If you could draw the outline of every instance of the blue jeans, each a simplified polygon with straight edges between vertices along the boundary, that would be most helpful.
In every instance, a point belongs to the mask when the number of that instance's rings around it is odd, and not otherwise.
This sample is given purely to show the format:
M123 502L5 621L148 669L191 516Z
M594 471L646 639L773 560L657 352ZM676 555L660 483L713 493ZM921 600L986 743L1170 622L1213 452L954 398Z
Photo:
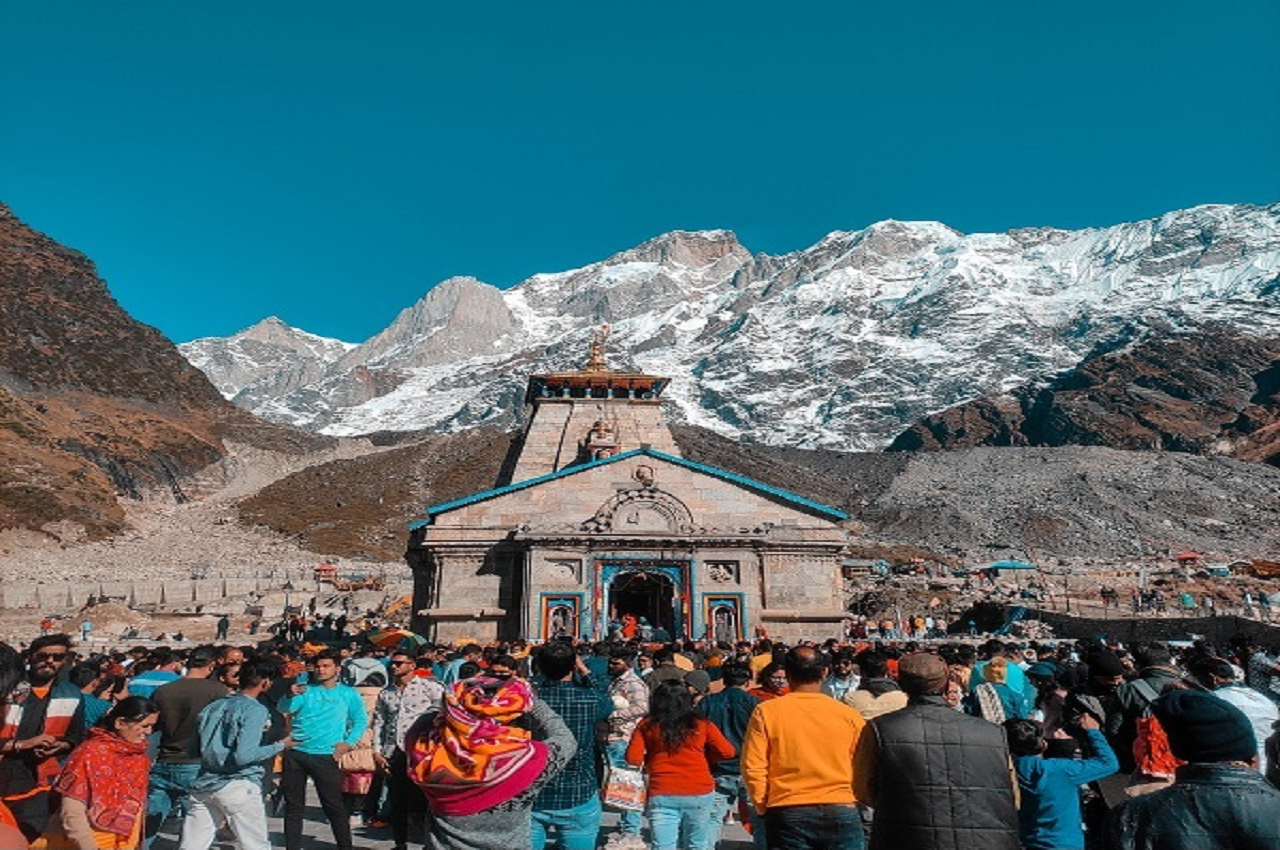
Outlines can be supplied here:
M776 807L768 809L764 816L768 847L772 850L863 850L866 842L858 806L851 804L825 804Z
M715 776L715 787L710 816L712 846L718 846L721 839L725 817L728 812L737 810L739 801L746 798L745 783L740 775ZM748 799L746 807L748 811L752 828L752 839L754 850L766 850L765 829L763 822L755 812Z
M191 787L200 771L200 764L167 764L155 761L150 771L144 847L149 848L163 823L176 808L179 816L184 818Z
M651 796L648 801L647 812L650 821L652 850L676 850L677 846L683 850L712 850L711 812L715 793L709 792L701 795L665 795ZM683 830L684 842L679 841Z
M554 830L556 834L556 842L561 850L594 850L601 825L602 809L600 798L594 795L585 802L576 807L558 810L532 810L532 850L543 850L547 842L548 833Z
M630 835L639 835L641 828L641 815L639 811L620 810L618 822L618 832ZM625 767L634 767L625 760L625 752L628 744L627 740L607 742L606 749L610 765Z

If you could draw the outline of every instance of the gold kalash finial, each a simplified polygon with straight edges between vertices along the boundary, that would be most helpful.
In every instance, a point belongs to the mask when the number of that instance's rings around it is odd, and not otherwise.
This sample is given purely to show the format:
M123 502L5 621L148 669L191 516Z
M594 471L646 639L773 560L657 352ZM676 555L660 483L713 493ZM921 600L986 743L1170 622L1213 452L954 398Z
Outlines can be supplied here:
M593 332L588 363L586 364L585 371L594 372L608 371L604 356L604 347L609 336L610 328L608 324L603 324L599 329Z

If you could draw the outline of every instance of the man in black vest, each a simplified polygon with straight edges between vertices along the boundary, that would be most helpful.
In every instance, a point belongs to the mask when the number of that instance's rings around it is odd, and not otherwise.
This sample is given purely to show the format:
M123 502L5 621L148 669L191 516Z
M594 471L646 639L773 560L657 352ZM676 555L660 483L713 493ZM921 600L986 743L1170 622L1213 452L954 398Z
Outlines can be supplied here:
M929 653L915 653L899 661L899 683L910 699L907 707L878 716L869 723L856 750L854 776L857 797L875 808L869 850L935 850L1019 850L1014 778L1003 728L985 720L956 712L941 697L947 682L947 664L939 657Z

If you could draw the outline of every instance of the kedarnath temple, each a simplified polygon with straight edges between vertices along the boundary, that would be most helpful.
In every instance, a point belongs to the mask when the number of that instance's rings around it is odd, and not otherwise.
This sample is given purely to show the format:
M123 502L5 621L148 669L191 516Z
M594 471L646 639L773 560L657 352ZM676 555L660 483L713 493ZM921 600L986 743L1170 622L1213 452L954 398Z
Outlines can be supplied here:
M845 544L844 513L752 479L682 458L662 415L662 394L668 378L608 369L604 358L605 331L596 334L584 369L530 376L526 395L529 417L511 479L493 489L432 507L412 526L407 558L414 574L414 630L435 640L546 639L564 634L603 640L612 621L644 621L659 635L736 641L762 628L773 638L839 636L844 617L840 563Z

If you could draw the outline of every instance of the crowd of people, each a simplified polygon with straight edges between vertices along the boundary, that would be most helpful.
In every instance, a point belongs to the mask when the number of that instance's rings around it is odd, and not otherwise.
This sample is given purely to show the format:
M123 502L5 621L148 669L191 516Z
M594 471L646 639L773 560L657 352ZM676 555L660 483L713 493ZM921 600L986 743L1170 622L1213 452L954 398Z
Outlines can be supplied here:
M150 848L163 830L180 835L181 850L207 850L223 835L233 835L242 850L301 850L311 784L338 850L353 849L357 836L389 836L397 850L419 840L428 848L710 850L723 842L726 823L741 822L756 848L882 848L1015 850L1280 848L1280 658L1242 638L1226 646L1108 645L1104 642L828 641L652 644L633 637L592 644L566 639L489 645L376 647L356 639L298 644L278 636L254 646L208 645L85 652L66 634L45 633L20 650L0 643L0 848ZM268 811L283 814L283 837L268 829Z

